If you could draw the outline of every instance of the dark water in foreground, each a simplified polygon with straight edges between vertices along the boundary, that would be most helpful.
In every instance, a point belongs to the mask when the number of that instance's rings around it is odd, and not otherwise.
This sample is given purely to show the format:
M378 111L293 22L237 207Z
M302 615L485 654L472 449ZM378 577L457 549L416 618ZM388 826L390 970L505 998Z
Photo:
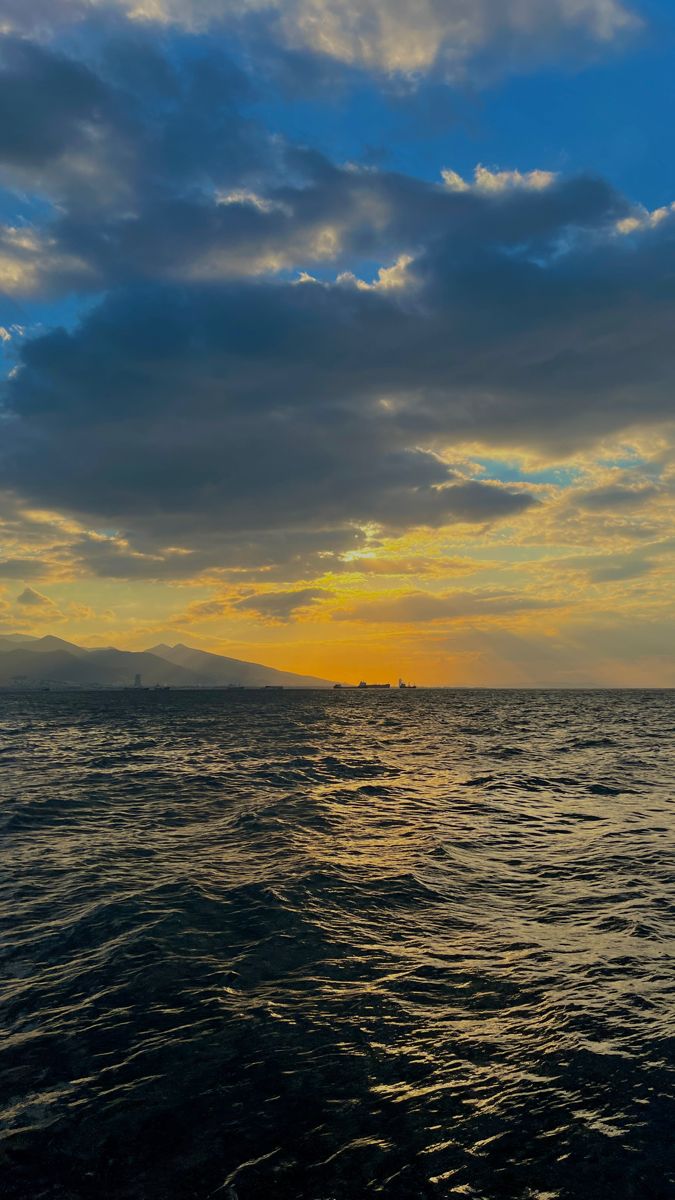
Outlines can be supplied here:
M529 1200L659 1200L675 1196L673 1065L675 1058L674 874L675 692L420 692L412 693L123 693L0 697L0 868L2 1009L0 1191L12 1200L207 1200L361 1200L372 1196Z

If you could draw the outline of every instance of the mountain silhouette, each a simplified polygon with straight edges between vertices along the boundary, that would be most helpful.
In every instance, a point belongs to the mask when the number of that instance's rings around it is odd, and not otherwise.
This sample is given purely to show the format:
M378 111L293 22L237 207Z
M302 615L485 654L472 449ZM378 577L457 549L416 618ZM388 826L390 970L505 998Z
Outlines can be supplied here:
M175 665L197 673L215 685L272 686L301 687L323 687L330 686L328 681L311 676L300 675L199 650L179 643L173 646L162 644L150 648L149 653L158 656Z
M309 676L305 676L202 651L180 644L174 646L162 645L140 652L120 650L112 647L88 649L50 635L29 639L24 635L1 635L0 640L0 687L27 687L44 686L70 688L132 686L139 675L143 686L202 687L239 686L330 687L329 681Z

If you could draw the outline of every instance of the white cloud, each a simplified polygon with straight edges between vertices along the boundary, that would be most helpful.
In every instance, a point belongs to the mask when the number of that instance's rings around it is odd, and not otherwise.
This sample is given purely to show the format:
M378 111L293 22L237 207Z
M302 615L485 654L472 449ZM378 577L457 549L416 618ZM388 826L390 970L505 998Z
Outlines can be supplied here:
M643 209L636 214L625 218L617 222L616 228L619 233L625 235L637 232L644 232L656 228L669 218L675 217L675 202L651 211Z
M517 170L502 170L492 171L480 164L475 167L473 182L469 182L456 172L450 169L445 169L440 173L445 184L452 192L462 192L499 193L511 190L523 190L542 191L554 184L557 177L555 173L537 169L524 173Z
M408 254L401 254L392 266L379 268L376 279L370 283L359 278L351 272L344 272L339 275L337 282L351 284L360 290L371 291L396 291L409 287L413 279L407 269L413 261L413 257Z
M5 225L0 227L0 291L12 296L27 296L49 288L49 280L55 276L69 281L80 280L89 274L86 264L79 258L60 249L55 239L31 227ZM9 340L5 328L0 337L3 341Z

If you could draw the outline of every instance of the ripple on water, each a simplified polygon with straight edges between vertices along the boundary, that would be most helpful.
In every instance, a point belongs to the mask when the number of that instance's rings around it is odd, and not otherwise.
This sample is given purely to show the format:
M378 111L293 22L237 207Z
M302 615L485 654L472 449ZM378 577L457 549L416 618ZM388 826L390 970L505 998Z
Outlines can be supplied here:
M424 692L410 693L120 693L5 695L0 720L0 899L4 929L0 963L4 1040L0 1053L3 1194L10 1200L192 1200L220 1195L229 1200L344 1200L472 1197L476 1200L669 1200L675 1193L673 1150L673 822L675 693Z

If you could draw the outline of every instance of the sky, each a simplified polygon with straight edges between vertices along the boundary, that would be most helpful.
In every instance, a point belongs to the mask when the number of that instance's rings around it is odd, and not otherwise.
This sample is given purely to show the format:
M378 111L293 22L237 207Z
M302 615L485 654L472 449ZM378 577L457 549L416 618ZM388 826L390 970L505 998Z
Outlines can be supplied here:
M30 0L0 0L0 632L51 633L85 644L139 648L174 641L331 679L487 686L675 686L675 157L673 150L675 14L668 0Z

